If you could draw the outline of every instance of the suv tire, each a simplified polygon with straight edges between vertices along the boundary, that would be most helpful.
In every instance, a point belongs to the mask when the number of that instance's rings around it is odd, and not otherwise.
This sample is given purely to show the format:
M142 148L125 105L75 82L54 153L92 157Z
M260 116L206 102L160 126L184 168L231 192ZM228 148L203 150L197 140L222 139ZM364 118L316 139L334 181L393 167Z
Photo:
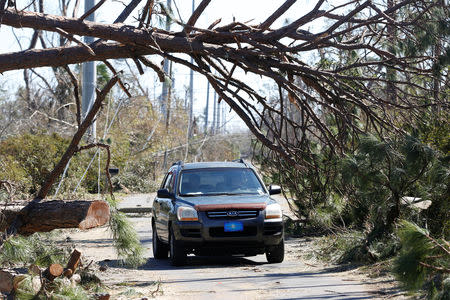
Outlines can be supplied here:
M168 257L168 253L169 249L168 250L168 245L160 241L159 236L158 238L157 232L155 226L153 226L152 229L152 242L153 254L154 258L159 259L165 259Z
M184 248L180 242L176 240L172 228L170 228L169 249L171 264L174 266L181 266L185 264L187 255Z
M277 245L269 247L266 250L266 257L268 262L271 263L281 263L284 259L284 239L282 239L280 243Z

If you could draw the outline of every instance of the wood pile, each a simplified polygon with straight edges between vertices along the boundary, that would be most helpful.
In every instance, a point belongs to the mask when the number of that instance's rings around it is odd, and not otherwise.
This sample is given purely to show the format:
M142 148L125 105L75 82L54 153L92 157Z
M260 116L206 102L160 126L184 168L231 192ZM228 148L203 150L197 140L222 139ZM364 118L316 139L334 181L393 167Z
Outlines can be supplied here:
M59 277L66 278L68 284L79 284L81 281L81 276L76 273L81 261L81 252L75 249L72 253L65 268L59 264L50 264L45 270L35 265L30 265L27 270L29 274L39 275L32 277L32 287L36 294L40 293L43 289L47 289L54 280ZM0 299L3 299L1 295L4 295L5 299L10 299L20 287L21 282L26 278L27 274L21 273L14 269L0 269ZM108 300L110 296L109 294L95 294L94 299L103 299Z

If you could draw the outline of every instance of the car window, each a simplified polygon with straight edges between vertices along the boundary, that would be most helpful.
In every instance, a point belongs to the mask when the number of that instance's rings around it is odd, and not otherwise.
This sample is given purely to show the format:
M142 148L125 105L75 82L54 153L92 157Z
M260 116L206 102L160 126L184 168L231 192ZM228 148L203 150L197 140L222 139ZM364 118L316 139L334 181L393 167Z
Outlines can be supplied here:
M265 191L261 183L252 169L244 168L216 168L214 169L195 169L182 171L180 179L179 194L187 196L202 195L235 194L264 194Z
M169 176L171 177L169 178L168 176L167 184L165 188L167 188L169 192L173 193L174 192L174 188L175 184L176 174L175 172L171 172Z
M169 172L166 177L164 183L162 187L164 189L168 189L170 192L170 187L172 187L171 184L172 184L173 172Z

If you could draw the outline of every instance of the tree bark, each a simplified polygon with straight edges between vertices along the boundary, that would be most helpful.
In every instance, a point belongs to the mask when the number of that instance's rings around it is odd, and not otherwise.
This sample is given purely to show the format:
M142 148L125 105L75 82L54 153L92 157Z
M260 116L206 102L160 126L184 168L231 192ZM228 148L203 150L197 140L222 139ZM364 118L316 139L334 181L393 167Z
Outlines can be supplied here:
M67 264L66 271L69 271L70 269L70 274L65 272L65 274L67 278L71 278L72 276L75 272L80 262L81 254L82 253L75 249L74 249Z
M12 270L5 269L1 269L3 270L0 270L0 293L5 293L9 294L14 288L14 277L18 275L18 273Z
M43 276L50 281L52 281L57 277L61 276L63 272L63 267L59 264L52 264L43 272Z
M103 225L107 223L110 216L110 212L108 204L103 201L70 201L56 200L30 204L25 214L21 211L8 211L9 221L19 218L22 225L17 231L19 234L28 235L37 232L46 232L60 228L77 228L85 230ZM0 230L5 230L9 224L4 223Z

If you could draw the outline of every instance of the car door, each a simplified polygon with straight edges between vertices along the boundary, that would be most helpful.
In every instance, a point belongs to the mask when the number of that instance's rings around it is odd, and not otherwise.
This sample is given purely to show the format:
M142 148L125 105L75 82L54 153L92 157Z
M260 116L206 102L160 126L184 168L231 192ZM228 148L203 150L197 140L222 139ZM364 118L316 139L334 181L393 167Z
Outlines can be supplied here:
M157 231L158 235L160 239L165 240L164 236L166 231L164 227L164 212L162 212L161 208L163 207L165 198L159 198L157 195L156 197L153 204L153 211L155 220L155 224ZM161 189L167 188L168 185L172 179L172 172L168 172L166 175L160 188Z
M174 197L170 198L166 198L161 201L161 212L160 212L162 227L163 227L163 231L161 231L161 239L165 241L169 241L169 227L170 215L172 211ZM164 188L168 190L172 195L175 195L175 188L176 170L172 170L168 175L166 184Z

